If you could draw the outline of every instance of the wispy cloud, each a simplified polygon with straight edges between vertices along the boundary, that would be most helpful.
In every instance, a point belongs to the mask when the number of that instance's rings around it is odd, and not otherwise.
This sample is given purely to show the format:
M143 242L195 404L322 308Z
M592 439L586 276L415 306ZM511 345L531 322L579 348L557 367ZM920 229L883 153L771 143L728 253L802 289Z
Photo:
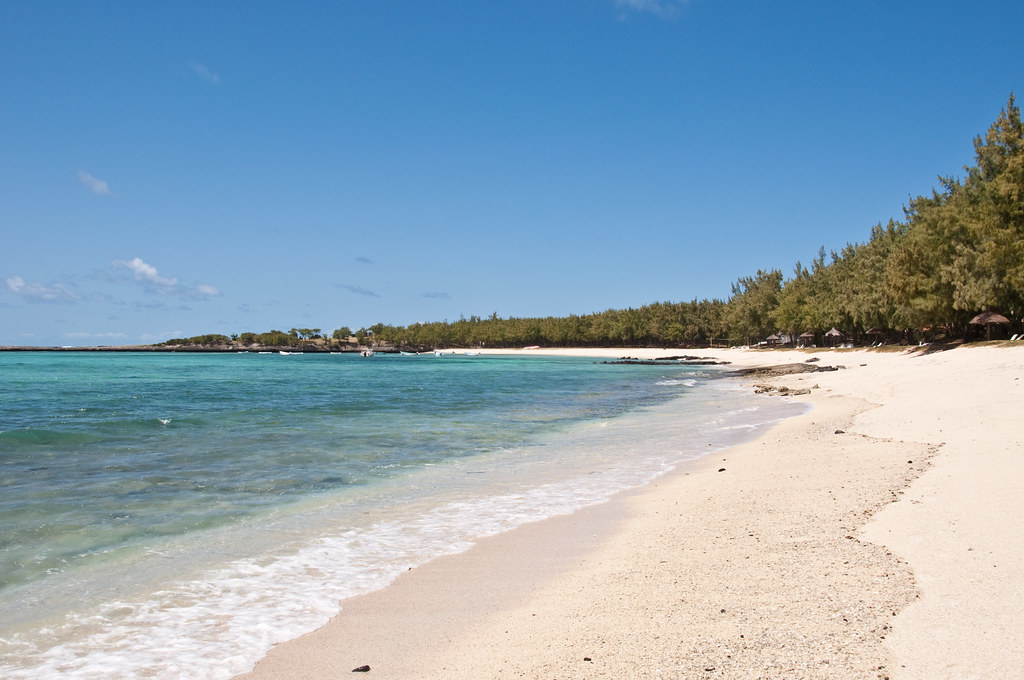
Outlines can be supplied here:
M220 291L216 287L206 284L198 284L195 288L196 292L200 295L204 297L215 297L220 295Z
M171 293L179 297L191 300L203 300L220 296L220 291L216 287L205 284L199 284L192 287L178 286Z
M189 61L187 64L188 68L201 78L213 84L220 84L220 79L219 74L211 71L208 67L201 63L193 61Z
M138 300L131 301L129 305L131 309L138 311L160 311L170 309L169 305L162 299L148 299L144 301Z
M144 285L149 290L164 294L190 299L202 299L219 296L220 292L217 288L211 285L202 283L192 286L180 285L177 277L165 277L160 275L156 267L138 257L128 260L118 259L112 260L112 265L116 268L129 270L134 279Z
M427 292L423 293L422 297L426 298L435 299L451 299L451 297L448 293L444 292Z
M356 263L367 264L373 264L372 260L364 256L359 256L355 258Z
M380 298L381 296L375 292L368 290L356 285L340 284L340 287L354 294L370 297Z
M649 13L658 16L665 17L674 16L678 11L681 6L687 4L690 0L614 0L616 6L639 12Z
M42 303L71 303L79 300L79 296L61 284L46 285L38 283L28 283L20 275L6 279L6 284L9 290L29 302Z
M126 337L126 334L121 332L98 332L94 333L84 332L70 332L63 335L69 339L122 339Z
M81 169L78 173L79 182L87 188L94 194L104 196L113 194L107 182L97 178Z
M130 270L136 280L152 284L159 287L166 288L176 286L178 282L178 278L169 278L161 277L155 267L147 263L140 258L137 257L130 260L115 259L112 264L116 267Z
M155 333L142 333L140 336L140 341L150 344L157 342L161 342L170 338L181 337L185 334L183 331L179 329Z

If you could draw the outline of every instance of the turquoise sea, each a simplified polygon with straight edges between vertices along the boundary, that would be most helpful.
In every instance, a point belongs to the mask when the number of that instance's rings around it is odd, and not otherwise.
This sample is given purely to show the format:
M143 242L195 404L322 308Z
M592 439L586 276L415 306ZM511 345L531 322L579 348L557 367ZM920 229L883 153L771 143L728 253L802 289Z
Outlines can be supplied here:
M802 411L799 404L749 394L718 367L674 365L612 365L585 358L459 356L97 353L85 352L0 352L0 678L227 678L248 670L272 645L317 628L339 610L341 599L383 587L403 571L437 556L466 549L478 538L605 500L619 490L643 484L682 463L753 436L775 421Z

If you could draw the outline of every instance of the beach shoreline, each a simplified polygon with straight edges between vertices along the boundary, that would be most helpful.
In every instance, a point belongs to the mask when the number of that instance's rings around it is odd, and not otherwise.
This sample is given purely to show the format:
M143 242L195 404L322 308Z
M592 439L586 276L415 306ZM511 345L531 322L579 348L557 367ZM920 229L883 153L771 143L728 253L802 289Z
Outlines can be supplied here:
M810 392L793 398L812 404L811 412L784 421L754 441L713 454L600 505L484 539L465 553L439 558L408 572L383 590L343 601L341 613L319 630L276 647L246 678L334 677L365 665L384 678L577 677L806 677L859 678L994 677L1022 656L1022 633L1014 618L1024 604L1024 575L1015 557L1024 545L1013 524L1024 467L1014 404L1023 403L1024 350L1019 347L967 347L945 352L689 350L685 353L729 363L734 368L806 362L846 367L840 370L757 378L755 382ZM680 354L673 350L512 350L488 352L649 359ZM951 598L964 601L954 613L948 606Z

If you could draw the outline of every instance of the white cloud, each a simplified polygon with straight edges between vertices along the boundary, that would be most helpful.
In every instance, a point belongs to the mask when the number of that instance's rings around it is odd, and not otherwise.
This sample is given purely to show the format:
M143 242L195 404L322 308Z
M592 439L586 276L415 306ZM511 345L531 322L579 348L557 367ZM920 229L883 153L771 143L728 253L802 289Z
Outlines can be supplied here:
M196 291L201 295L207 297L213 297L221 295L219 291L216 287L205 284L198 284L196 287Z
M176 330L164 331L156 334L150 333L142 333L140 336L140 340L147 344L150 344L164 341L171 338L181 337L185 334L182 330L178 329Z
M64 337L71 339L120 339L126 337L126 334L121 332L99 332L95 333L81 332L72 332L64 334Z
M29 283L19 276L15 276L5 280L9 290L31 302L71 303L80 300L78 296L61 284L54 284L49 286L38 283Z
M80 170L78 176L79 181L93 193L97 195L113 195L107 182L99 179L84 171Z
M166 278L159 276L157 269L153 266L145 262L140 258L137 257L130 260L114 259L112 264L116 267L128 269L132 272L136 280L152 284L162 288L170 288L176 286L178 282L177 278Z
M644 12L660 16L672 16L678 9L680 5L686 4L689 0L614 0L617 6L622 7L640 12Z
M213 84L220 84L220 78L218 74L213 72L204 65L204 64L192 61L187 62L188 68L201 78Z
M177 277L165 277L160 275L157 269L140 258L136 257L130 260L116 259L112 261L113 266L130 271L135 279L147 287L160 293L190 299L202 299L219 296L221 292L212 285L201 283L193 287L180 285Z

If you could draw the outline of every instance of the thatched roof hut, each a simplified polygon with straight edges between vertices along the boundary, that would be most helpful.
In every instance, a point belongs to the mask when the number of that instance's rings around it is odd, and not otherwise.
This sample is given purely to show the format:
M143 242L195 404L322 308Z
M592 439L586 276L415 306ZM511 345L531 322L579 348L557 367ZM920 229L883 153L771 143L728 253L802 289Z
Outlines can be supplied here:
M1000 314L990 311L986 311L979 314L970 320L970 324L975 325L1006 324L1011 324L1010 320Z
M986 339L992 340L992 325L1009 325L1011 322L1006 317L991 311L985 311L972 318L969 323L972 325L984 325L986 328Z
M836 342L837 342L845 337L843 333L834 327L833 326L830 330L825 333L825 335L828 340L830 345L834 346Z

